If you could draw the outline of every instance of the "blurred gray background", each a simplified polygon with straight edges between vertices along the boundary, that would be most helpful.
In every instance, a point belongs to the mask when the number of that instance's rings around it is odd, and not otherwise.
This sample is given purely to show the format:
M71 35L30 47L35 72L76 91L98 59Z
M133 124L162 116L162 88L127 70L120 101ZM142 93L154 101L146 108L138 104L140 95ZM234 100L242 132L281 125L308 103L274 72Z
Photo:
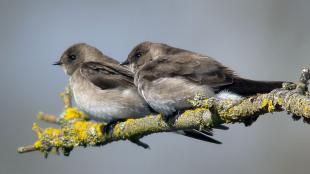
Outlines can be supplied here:
M310 148L310 126L301 121L295 122L285 113L268 114L262 117L251 127L245 127L241 124L230 125L230 131L215 131L215 137L223 142L223 145L214 145L173 134L155 134L142 139L151 146L151 150L146 150L124 141L117 142L98 148L76 148L69 158L61 156L52 155L46 160L40 152L17 154L16 148L21 145L32 143L36 138L31 129L31 125L36 119L35 115L39 111L57 114L62 111L62 102L58 95L63 89L68 79L60 68L50 65L58 59L62 52L73 43L86 42L99 48L106 54L121 61L125 59L130 50L139 42L147 40L169 44L209 55L235 70L242 76L255 79L274 80L297 80L301 66L310 64L310 0L246 0L164 1L86 1L0 0L0 76L1 80L0 87L0 136L1 140L0 157L0 173L20 173L27 174L42 173L46 174L63 173L146 173L152 174L167 173L211 173L222 174L275 173L288 174L309 173Z

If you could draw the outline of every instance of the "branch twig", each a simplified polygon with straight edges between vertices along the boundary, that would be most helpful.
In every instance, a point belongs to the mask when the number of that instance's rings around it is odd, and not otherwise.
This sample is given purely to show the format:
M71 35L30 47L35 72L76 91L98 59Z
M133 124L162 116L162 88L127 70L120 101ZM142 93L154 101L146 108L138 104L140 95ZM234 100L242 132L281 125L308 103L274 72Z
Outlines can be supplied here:
M60 118L57 119L61 127L60 129L49 128L42 130L36 127L35 129L38 135L39 140L32 145L19 148L18 152L23 153L38 150L48 153L53 147L57 149L61 148L67 156L75 146L83 146L90 145L97 146L120 140L138 140L144 136L154 133L161 132L168 132L176 130L193 129L209 129L223 123L231 123L242 122L248 124L255 120L259 116L271 112L275 112L286 111L300 117L302 117L307 121L310 117L310 100L307 89L308 81L310 77L310 72L309 68L304 68L299 81L295 87L295 90L288 90L293 86L286 84L283 89L277 89L266 94L262 94L242 99L241 101L221 100L213 98L207 99L203 99L198 97L191 102L198 108L185 111L172 122L168 123L159 115L152 115L137 119L129 119L123 122L119 122L113 127L111 131L104 132L104 124L87 121L82 113L75 109L71 108L71 99L68 87L63 95L62 95L65 107L65 111ZM46 114L42 120L51 120Z
M62 98L64 106L64 109L70 108L72 106L71 97L71 92L69 86L66 86L64 92L60 93L60 95ZM60 117L54 116L56 115L46 114L42 112L39 112L37 115L37 119L43 121L50 123L58 124L59 118ZM23 153L35 151L39 150L35 148L34 145L28 145L20 147L16 150L20 153Z

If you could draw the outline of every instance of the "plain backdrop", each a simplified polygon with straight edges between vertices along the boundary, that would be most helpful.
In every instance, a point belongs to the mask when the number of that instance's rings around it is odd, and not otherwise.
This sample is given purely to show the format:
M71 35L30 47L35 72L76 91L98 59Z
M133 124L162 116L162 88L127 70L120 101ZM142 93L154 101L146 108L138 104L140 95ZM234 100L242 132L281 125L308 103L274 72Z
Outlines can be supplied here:
M178 47L209 55L233 69L241 76L260 80L284 80L293 81L298 79L301 67L310 63L310 0L210 0L198 1L187 0L105 1L84 1L0 0L0 7L0 158L0 173L7 174L21 173L25 174L84 173L141 173L156 174L163 173L176 174L201 173L260 174L264 173L283 174L309 173L310 148L310 126L300 121L294 122L289 115L282 113L267 114L259 118L257 122L250 127L246 127L242 124L229 125L230 131L215 130L215 137L223 142L222 146L206 143L170 133L155 134L142 139L151 146L151 150L145 150L125 141L115 142L99 148L75 148L70 157L51 155L45 160L40 152L18 154L16 150L18 146L32 143L36 138L31 129L32 123L36 121L36 112L41 111L58 115L62 110L62 101L57 94L63 90L68 78L60 68L51 65L54 61L58 60L63 51L73 43L84 42L95 46L108 55L122 61L136 44L143 41L163 42ZM44 127L51 125L40 123Z

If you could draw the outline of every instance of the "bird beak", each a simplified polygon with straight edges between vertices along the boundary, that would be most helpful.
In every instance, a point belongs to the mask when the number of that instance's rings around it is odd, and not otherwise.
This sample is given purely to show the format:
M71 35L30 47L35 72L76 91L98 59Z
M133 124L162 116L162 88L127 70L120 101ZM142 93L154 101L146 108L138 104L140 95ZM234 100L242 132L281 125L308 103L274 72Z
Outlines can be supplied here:
M129 62L127 58L123 63L119 64L122 65L129 65Z
M63 64L61 61L56 61L58 62L53 63L53 65L58 65L59 66Z

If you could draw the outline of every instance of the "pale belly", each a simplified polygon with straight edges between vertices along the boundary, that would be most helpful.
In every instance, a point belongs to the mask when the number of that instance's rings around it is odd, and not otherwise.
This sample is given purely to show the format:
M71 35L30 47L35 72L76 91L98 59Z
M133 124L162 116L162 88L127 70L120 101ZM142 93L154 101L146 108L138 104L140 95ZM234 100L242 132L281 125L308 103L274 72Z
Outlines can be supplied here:
M187 80L181 77L179 78L163 78L150 82L144 80L138 81L138 89L140 93L145 99L152 108L157 111L165 115L170 115L177 111L186 109L191 107L191 105L187 100L192 99L198 94L208 97L211 97L215 95L212 89L204 85L198 85L191 83Z
M71 87L75 102L78 108L88 114L90 118L94 120L108 122L121 119L141 117L150 114L148 108L145 103L141 101L142 98L138 96L137 91L135 95L134 89L122 90L117 89L107 90L103 90L95 86L91 83L87 81L79 81L78 85L74 80L75 79L70 79L70 87Z

